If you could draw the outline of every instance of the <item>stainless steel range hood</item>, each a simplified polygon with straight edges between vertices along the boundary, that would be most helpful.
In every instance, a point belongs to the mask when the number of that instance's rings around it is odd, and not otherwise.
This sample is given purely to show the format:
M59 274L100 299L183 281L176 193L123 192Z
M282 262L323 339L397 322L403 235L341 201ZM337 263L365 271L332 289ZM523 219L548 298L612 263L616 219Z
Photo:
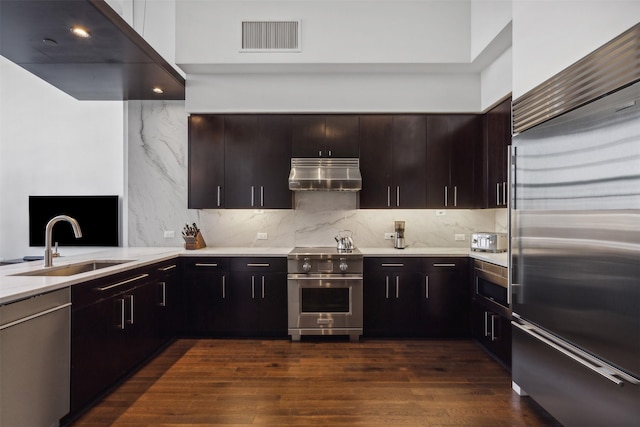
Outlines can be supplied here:
M362 179L359 167L359 158L291 158L291 171L289 177L289 189L293 191L359 191L362 187Z

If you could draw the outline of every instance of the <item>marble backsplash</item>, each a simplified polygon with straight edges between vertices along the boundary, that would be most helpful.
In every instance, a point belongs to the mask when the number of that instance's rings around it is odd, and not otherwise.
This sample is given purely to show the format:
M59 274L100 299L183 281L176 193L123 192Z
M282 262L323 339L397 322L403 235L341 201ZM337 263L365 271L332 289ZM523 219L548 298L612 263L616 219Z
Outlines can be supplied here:
M305 246L335 246L334 238L340 230L351 230L356 245L362 247L392 247L393 241L384 239L384 232L393 232L394 221L401 220L406 222L406 247L469 247L469 234L475 231L494 231L505 232L507 227L507 209L471 210L405 210L397 209L377 210L357 209L357 194L334 192L298 192L295 196L295 210L192 210L187 208L187 116L183 101L128 101L127 159L127 185L123 216L126 222L126 240L129 246L181 246L183 242L180 232L185 223L198 223L208 246L284 247ZM257 233L267 233L268 240L257 240ZM465 234L465 241L455 241L455 234ZM164 238L165 231L174 231L175 237Z

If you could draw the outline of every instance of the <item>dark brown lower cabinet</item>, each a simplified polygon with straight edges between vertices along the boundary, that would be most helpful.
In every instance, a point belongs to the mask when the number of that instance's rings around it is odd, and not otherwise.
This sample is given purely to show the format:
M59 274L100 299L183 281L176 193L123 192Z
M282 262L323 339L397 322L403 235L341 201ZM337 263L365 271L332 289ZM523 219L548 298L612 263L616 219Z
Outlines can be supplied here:
M435 338L462 338L470 336L469 325L469 289L468 285L469 277L469 262L467 258L424 258L424 271L421 275L421 284L420 335Z
M94 280L72 288L72 301L73 305L71 327L72 337L71 360L71 414L76 413L107 390L121 378L133 370L162 344L163 338L159 331L161 316L157 277L153 268L146 270L136 270L115 275L105 279Z
M472 301L470 310L472 334L473 338L508 369L511 370L511 322L509 318L485 306L476 300Z
M399 257L395 258L364 258L364 336L387 337L461 338L470 336L469 327L469 264L467 258L440 258Z
M281 337L287 336L287 297L286 258L275 257L263 258L206 258L190 259L184 263L184 276L186 333L190 335L213 336L258 336Z

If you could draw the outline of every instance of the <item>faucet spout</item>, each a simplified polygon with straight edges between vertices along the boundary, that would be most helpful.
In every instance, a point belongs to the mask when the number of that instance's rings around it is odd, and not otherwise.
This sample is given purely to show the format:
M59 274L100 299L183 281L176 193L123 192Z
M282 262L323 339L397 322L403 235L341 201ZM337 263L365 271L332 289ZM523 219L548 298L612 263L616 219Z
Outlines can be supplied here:
M61 221L65 221L70 223L72 227L74 234L75 238L81 238L82 234L79 223L78 224L77 220L67 215L58 215L51 219L47 224L45 230L45 252L44 257L45 267L51 267L53 262L52 241L53 228L55 224Z

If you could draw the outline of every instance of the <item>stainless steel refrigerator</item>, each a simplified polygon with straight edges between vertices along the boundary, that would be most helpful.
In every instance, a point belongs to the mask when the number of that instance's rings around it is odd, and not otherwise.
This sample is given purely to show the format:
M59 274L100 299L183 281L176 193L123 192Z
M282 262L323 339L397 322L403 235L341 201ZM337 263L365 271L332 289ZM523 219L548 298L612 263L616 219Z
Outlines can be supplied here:
M636 83L514 136L511 177L511 279L513 322L512 376L515 390L529 395L565 426L640 426L640 83Z

